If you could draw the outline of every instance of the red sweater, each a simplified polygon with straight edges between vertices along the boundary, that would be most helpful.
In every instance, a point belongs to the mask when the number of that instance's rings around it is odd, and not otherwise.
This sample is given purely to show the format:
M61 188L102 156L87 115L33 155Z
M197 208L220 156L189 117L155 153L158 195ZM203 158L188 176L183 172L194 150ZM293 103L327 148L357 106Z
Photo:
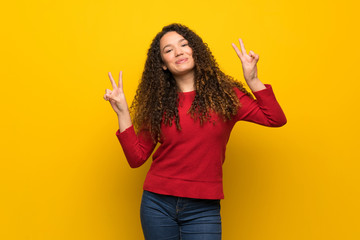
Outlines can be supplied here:
M162 125L161 128L163 138L157 150L153 155L153 160L150 169L147 174L143 188L145 190L161 194L183 197L207 199L224 199L222 180L222 167L225 157L226 146L232 129L236 122L242 120L252 122L266 126L275 127L279 127L285 124L287 120L273 93L271 85L266 85L267 88L253 93L257 100L253 100L235 87L235 91L240 101L241 105L236 116L231 121L224 121L214 113L211 118L216 122L206 122L201 126L199 121L194 121L187 112L191 105L196 93L195 91L182 93L179 93L179 115L182 131L177 130L174 123L171 127ZM137 136L132 126L121 132L117 131L116 134L129 164L133 168L141 166L149 157L153 151L156 145L152 140L148 132L140 131Z

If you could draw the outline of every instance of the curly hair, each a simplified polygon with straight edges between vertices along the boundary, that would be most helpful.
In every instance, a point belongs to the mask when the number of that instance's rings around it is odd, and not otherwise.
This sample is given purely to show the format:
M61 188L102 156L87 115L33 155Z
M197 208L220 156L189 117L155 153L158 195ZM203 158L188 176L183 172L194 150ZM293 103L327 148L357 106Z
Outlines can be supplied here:
M179 96L178 92L180 91L173 76L170 71L162 68L163 64L160 51L160 40L166 33L174 31L185 38L188 42L193 51L193 57L195 64L194 69L195 77L194 82L196 93L194 100L188 112L193 119L200 121L201 126L205 121L210 121L211 117L210 111L216 112L224 121L229 120L236 114L240 104L233 87L236 87L251 97L253 96L243 87L243 85L232 77L225 74L220 70L218 65L207 44L194 32L184 25L178 24L171 24L166 26L156 35L151 44L147 54L147 58L140 82L130 109L132 114L133 124L136 129L148 129L154 142L161 140L161 124L172 126L174 121L177 129L181 131L178 108Z

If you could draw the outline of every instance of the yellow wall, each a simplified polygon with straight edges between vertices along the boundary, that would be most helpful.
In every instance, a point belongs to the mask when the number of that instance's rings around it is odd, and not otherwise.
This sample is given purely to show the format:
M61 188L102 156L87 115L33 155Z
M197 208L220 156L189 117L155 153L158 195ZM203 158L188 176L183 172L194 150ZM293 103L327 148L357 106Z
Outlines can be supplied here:
M147 50L152 39L162 26L174 22L180 22L195 30L209 45L223 70L243 82L241 64L230 44L241 37L247 49L261 55L258 65L259 77L264 83L271 83L288 119L288 124L276 130L245 122L237 123L229 142L224 170L225 198L222 202L223 239L270 240L360 239L359 216L359 93L359 9L355 1L293 1L277 0L241 1L237 0L209 1L140 1L44 1L46 0L3 2L0 12L1 28L1 90L0 235L0 239L77 239L142 239L139 212L142 185L150 160L140 169L130 169L115 135L117 128L117 119L109 103L102 98L106 88L112 88L106 72L111 71L116 78L120 69L124 72L124 86L129 103L132 99L143 68Z

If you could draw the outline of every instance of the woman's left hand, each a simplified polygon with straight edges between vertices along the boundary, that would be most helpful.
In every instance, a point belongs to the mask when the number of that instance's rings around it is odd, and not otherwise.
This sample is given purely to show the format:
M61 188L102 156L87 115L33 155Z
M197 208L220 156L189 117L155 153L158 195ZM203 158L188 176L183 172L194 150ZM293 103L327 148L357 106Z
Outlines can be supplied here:
M239 39L240 46L241 48L241 52L233 42L232 45L241 61L243 70L244 77L247 83L251 82L252 80L257 78L257 65L256 65L259 59L259 55L255 54L254 52L250 50L248 55L243 44L242 39Z

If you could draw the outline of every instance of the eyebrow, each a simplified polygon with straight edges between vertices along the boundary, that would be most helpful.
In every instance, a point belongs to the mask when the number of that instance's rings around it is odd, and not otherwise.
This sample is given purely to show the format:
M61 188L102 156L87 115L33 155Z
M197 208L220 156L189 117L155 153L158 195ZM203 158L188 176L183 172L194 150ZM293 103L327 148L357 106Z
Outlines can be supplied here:
M171 44L168 44L164 46L162 50L163 50L167 47L171 46ZM181 39L177 42L180 43L182 41L187 40L184 38L182 39Z

